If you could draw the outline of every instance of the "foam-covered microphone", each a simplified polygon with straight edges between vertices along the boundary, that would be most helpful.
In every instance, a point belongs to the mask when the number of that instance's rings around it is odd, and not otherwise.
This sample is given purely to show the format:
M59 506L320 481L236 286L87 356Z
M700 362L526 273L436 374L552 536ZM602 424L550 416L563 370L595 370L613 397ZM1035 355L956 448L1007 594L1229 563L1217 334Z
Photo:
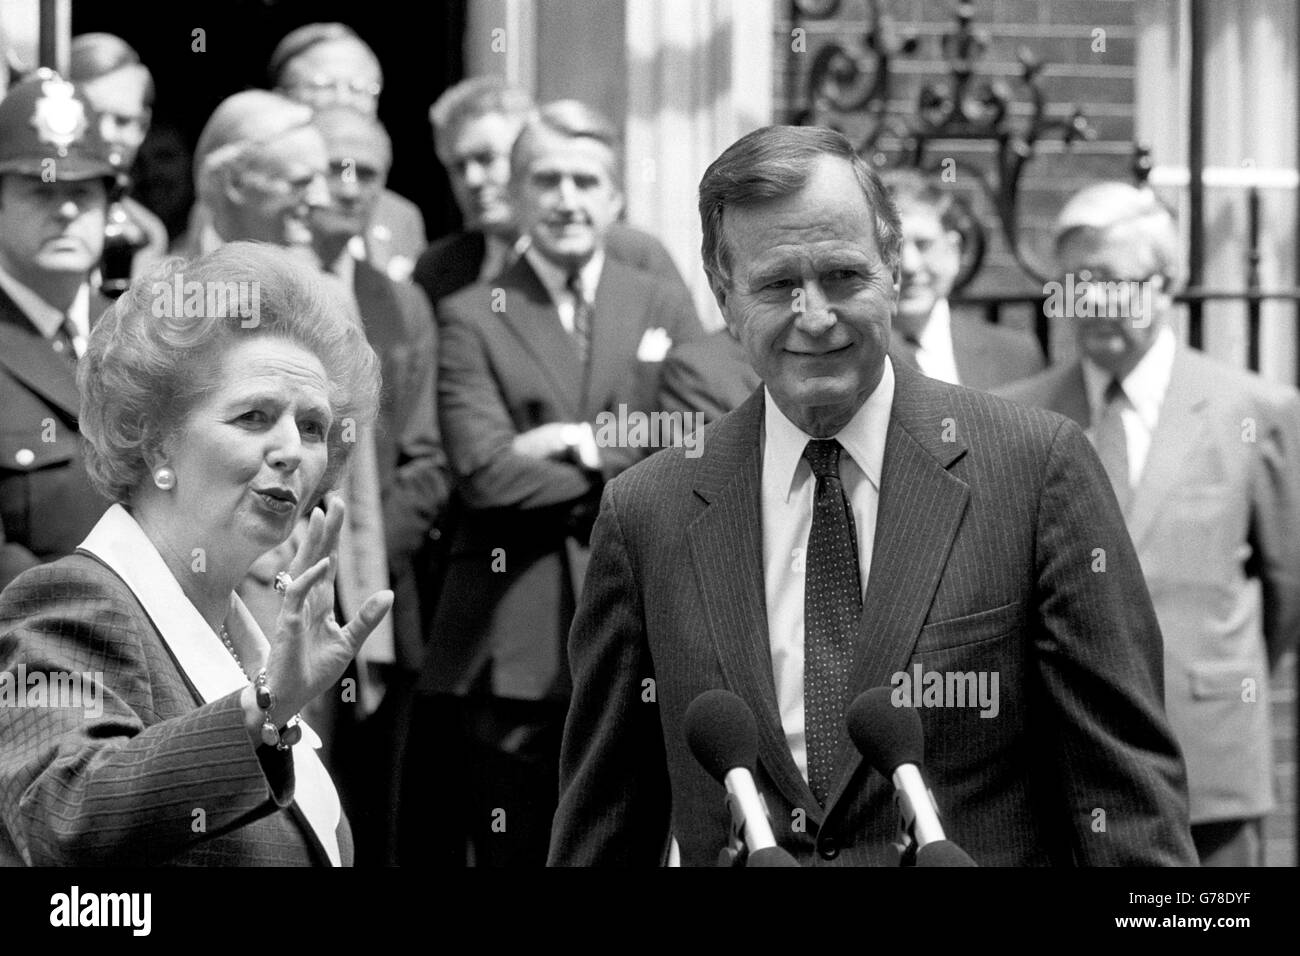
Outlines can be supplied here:
M892 688L878 687L864 692L855 699L847 713L848 732L855 745L866 760L894 784L906 829L915 841L919 849L945 839L936 808L920 772L924 754L924 736L920 718L913 708L895 706L892 701Z
M978 866L971 857L954 842L945 839L932 842L920 847L916 853L914 866L919 867L973 867Z
M684 719L687 742L693 754L703 767L727 789L727 805L731 812L735 837L740 837L748 851L747 866L798 866L797 862L785 851L777 846L766 812L754 782L753 771L757 763L758 731L752 711L736 694L722 689L713 689L700 694L687 708Z

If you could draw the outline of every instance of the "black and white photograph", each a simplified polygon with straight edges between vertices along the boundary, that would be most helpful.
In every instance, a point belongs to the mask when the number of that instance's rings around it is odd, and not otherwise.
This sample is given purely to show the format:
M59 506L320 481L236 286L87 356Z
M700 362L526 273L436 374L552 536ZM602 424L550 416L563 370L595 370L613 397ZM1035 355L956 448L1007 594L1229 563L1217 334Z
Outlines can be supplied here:
M984 868L944 880L880 873L831 888L832 899L876 898L880 928L953 898L992 915L1020 892L1019 920L1124 938L1166 928L1228 941L1266 925L1267 873L1296 867L1297 657L1300 605L1300 6L1290 0L391 0L0 0L0 866L30 872L12 927L179 940L234 913L281 923L296 893L330 909L448 884L490 888L488 869L559 914L583 891L557 868L614 870L605 893L656 880L654 893L807 896L830 885L711 877L706 891L658 868ZM505 902L464 929L512 921ZM212 902L187 916L174 903L202 891ZM316 868L293 891L280 867Z

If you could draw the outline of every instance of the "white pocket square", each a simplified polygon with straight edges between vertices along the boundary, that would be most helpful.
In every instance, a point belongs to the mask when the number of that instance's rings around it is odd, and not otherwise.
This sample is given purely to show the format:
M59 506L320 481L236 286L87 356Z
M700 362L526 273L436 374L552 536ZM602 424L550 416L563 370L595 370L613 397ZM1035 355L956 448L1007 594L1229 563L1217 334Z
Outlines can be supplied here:
M646 330L639 344L637 352L637 360L643 362L662 362L672 344L671 338L664 328L652 328Z

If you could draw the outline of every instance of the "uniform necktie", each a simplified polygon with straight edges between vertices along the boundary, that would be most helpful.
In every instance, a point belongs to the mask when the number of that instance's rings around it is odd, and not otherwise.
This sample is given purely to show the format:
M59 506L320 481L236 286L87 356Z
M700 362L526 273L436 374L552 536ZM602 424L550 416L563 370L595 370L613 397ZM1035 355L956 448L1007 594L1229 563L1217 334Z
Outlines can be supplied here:
M570 273L566 282L566 288L573 297L574 308L572 336L580 362L585 366L587 362L590 345L592 307L584 295L581 274L575 271Z
M1130 472L1127 442L1122 410L1127 399L1122 386L1117 378L1113 378L1106 389L1104 406L1094 432L1094 440L1097 452L1110 479L1122 511L1126 511L1131 495Z
M861 580L853 515L838 472L841 447L837 440L809 440L803 454L816 478L814 507L805 563L805 662L804 685L808 776L810 789L824 807L835 784L835 760L847 696L854 640L862 612Z
M76 346L76 340L80 337L80 332L70 316L65 315L62 323L55 336L54 343L55 350L65 355L70 360L75 363L78 357Z

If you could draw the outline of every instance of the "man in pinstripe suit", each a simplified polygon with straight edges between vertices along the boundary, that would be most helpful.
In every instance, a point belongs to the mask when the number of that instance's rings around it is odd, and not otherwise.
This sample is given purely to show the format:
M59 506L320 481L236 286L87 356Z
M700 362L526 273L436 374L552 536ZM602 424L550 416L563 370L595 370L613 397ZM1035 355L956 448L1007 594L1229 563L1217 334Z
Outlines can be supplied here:
M895 702L919 705L926 743L926 770L949 836L983 865L1193 864L1184 765L1164 718L1160 630L1107 476L1079 427L1066 419L925 378L886 357L898 282L899 220L877 178L841 134L817 128L767 127L742 138L713 163L700 184L705 263L719 305L765 386L705 432L699 458L675 448L652 457L606 485L592 541L592 557L568 649L574 689L564 737L561 796L551 842L551 864L656 865L675 836L685 865L709 864L727 843L729 824L721 787L692 759L683 736L683 712L701 692L723 686L746 700L759 722L758 781L779 843L804 865L891 865L897 821L888 783L866 765L847 739L843 711L862 690L935 674L998 678L997 710L937 693L896 695Z

